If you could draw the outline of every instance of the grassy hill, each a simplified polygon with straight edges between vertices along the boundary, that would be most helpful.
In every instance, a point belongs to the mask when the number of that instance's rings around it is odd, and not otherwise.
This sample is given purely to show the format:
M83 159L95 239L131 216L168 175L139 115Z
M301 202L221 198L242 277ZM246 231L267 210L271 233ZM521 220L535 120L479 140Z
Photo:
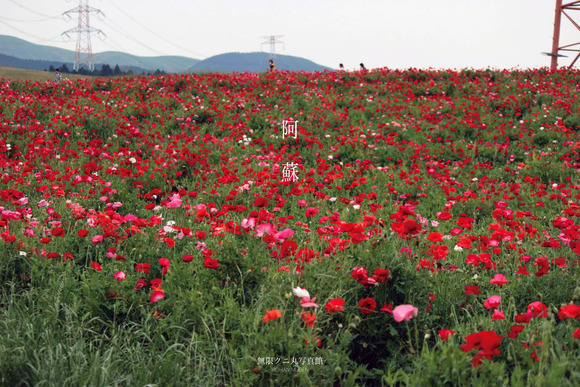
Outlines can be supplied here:
M221 72L225 73L238 72L266 72L269 68L269 54L262 52L255 52L253 53L226 53L210 57L197 63L189 69L193 72ZM276 55L276 67L278 70L301 71L316 71L333 70L331 68L317 64L309 60L299 57L284 55Z
M105 51L107 52L94 53L93 57L96 68L101 64L108 64L112 67L116 65L122 66L138 67L150 72L152 72L158 69L170 73L184 72L199 61L199 59L177 56L164 56L144 57L113 51ZM74 51L48 46L34 44L22 39L6 35L0 35L0 54L28 60L39 60L59 63L69 63L73 61L75 56Z
M5 67L0 66L0 78L4 78L13 81L37 81L42 83L48 80L53 81L55 80L55 74L51 72L32 70L21 69L17 68ZM63 78L67 78L73 80L84 78L89 78L89 76L78 75L70 74L63 74Z

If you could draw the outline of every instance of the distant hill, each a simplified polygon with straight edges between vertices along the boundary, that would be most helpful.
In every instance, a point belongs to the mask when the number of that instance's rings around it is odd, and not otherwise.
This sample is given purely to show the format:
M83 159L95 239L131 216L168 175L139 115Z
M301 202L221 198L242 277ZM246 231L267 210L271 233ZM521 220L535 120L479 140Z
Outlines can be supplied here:
M269 70L269 54L262 52L254 52L252 53L227 53L214 56L201 61L190 67L189 71L198 73L203 72L220 72L224 73L239 72L253 72L257 73ZM315 71L334 70L332 69L315 63L309 60L299 57L284 55L276 55L276 69L280 70L299 71Z
M51 67L60 68L63 64L67 66L68 70L74 68L74 63L68 61L64 62L27 59L23 59L11 56L0 54L0 66L39 71L45 71ZM141 74L145 72L154 72L151 70L147 70L141 67L121 65L119 66L122 71L131 71L135 74ZM100 69L103 64L99 64L95 63L95 69Z
M93 58L96 68L103 64L107 64L112 67L118 64L122 68L143 69L143 71L152 72L158 69L170 73L182 72L187 70L200 60L179 56L168 56L146 57L137 56L120 52L110 51L93 54ZM68 65L74 61L75 54L74 51L48 46L34 44L22 39L6 35L0 35L0 54L10 57L26 60L33 60L46 62L57 66L64 63ZM15 63L11 61L11 66ZM4 58L5 61L10 58Z

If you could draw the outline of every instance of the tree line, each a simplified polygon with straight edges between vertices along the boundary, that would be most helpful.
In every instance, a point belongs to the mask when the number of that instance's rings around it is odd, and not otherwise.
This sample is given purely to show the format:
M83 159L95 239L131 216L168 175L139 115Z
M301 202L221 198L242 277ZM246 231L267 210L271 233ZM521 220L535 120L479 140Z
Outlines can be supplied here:
M77 70L70 70L67 65L63 63L62 66L58 67L60 72L66 74L74 74L94 76L108 77L117 76L131 76L135 74L131 69L124 71L120 68L118 64L113 68L107 64L103 64L100 69L95 68L93 71L83 67ZM147 72L143 71L142 75L165 75L166 72L158 69L153 72ZM53 72L57 69L51 64L48 69L45 69L45 71Z

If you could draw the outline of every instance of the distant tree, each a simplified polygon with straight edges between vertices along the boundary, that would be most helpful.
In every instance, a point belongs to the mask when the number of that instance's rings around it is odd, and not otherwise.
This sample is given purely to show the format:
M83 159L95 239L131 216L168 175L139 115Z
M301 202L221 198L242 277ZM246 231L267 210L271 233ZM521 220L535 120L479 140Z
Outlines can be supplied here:
M61 67L59 69L61 73L70 73L70 71L67 65L63 63Z
M113 72L115 76L122 75L122 71L119 66L118 64L114 67Z
M109 77L113 75L114 73L110 66L107 64L103 64L100 71L100 75L105 77Z
M53 65L50 65L48 69L49 72L55 72L55 69Z

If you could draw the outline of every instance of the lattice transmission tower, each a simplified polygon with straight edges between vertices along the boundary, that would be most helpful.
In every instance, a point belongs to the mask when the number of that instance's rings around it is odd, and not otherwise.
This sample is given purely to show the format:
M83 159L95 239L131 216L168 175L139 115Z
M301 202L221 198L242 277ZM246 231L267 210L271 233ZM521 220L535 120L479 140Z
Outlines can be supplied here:
M578 52L575 58L569 66L570 69L580 57L580 50L579 48L580 42L573 43L560 46L560 31L562 15L564 15L580 32L580 25L569 15L569 11L576 10L580 10L580 1L573 1L565 3L561 0L556 0L554 26L552 49L551 53L544 53L551 57L551 61L550 68L553 70L557 68L558 64L558 57L566 57L566 55L562 55L559 51Z
M284 36L282 35L271 35L269 36L265 36L261 37L268 40L262 42L261 46L262 48L264 44L269 44L270 48L270 55L269 59L276 63L276 44L281 43L284 45L284 41L282 41L278 39Z
M98 9L90 7L87 0L79 0L79 5L76 7L63 13L64 17L72 18L70 14L78 14L78 22L77 27L68 30L62 33L70 39L69 34L76 32L77 36L75 54L75 58L73 70L79 70L84 64L90 71L94 71L94 66L91 42L91 33L95 33L105 35L100 29L97 29L90 26L90 14L95 13L99 16L104 17L104 14Z

